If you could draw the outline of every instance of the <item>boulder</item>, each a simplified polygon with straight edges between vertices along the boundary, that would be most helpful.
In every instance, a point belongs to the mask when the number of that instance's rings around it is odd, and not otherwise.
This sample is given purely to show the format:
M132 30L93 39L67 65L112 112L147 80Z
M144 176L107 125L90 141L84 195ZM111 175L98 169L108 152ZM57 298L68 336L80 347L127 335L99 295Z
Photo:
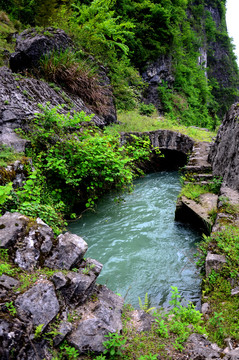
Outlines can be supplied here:
M54 286L50 281L46 280L41 280L35 285L23 294L18 296L15 303L19 317L24 321L33 325L33 326L37 326L43 324L43 329L53 320L58 313L60 309L59 303L56 296Z
M205 262L206 277L207 276L209 276L212 270L217 271L215 272L219 271L226 262L226 259L224 255L213 254L209 252L207 255Z
M41 256L46 256L50 251L52 247L52 243L54 236L52 229L40 219L38 218L35 223L29 230L27 236L24 236L21 242L21 246L16 250L15 263L21 268L25 270L33 270L39 263Z
M54 283L56 290L60 289L66 285L68 281L68 280L65 275L61 272L59 272L55 273L51 278L51 281Z
M86 275L85 275L81 273L69 272L66 276L67 281L67 285L62 288L61 287L61 292L63 295L68 304L73 303L81 304L86 300L93 290L94 286L97 276L96 277L93 273Z
M148 313L142 310L133 310L135 311L131 312L129 316L131 320L129 326L131 327L138 332L147 331L149 331L151 328L154 321L154 318Z
M87 353L89 350L97 353L103 352L104 350L103 342L106 341L105 335L109 333L118 332L122 331L122 326L121 317L123 305L123 299L108 289L104 286L98 286L95 294L95 300L92 300L91 304L83 305L77 308L76 311L81 317L76 328L67 338L68 342L79 350L80 353Z
M58 346L72 330L73 328L73 327L72 323L66 321L62 321L64 322L61 322L57 330L58 334L54 337L53 342L54 346Z
M7 212L1 217L0 218L0 248L8 249L13 247L21 233L24 229L29 219L23 215L19 213L11 213Z
M71 40L64 31L59 29L48 28L41 32L34 29L28 29L17 35L16 40L16 45L15 52L10 57L9 63L11 68L13 72L21 72L32 68L36 66L41 57L49 53L54 50L65 51L69 47L73 45Z
M23 359L25 358L21 357L22 353L20 351L24 342L24 334L25 328L23 324L17 319L12 320L14 321L9 322L3 319L0 319L0 359L4 360L13 359Z
M52 268L64 269L68 270L79 265L84 255L88 248L87 243L80 237L76 235L69 232L65 232L67 233L59 235L57 239L58 243L56 247L53 251L52 256L45 260L45 266Z
M194 334L190 335L186 343L186 353L190 355L190 360L198 360L217 359L221 359L222 351L216 344L212 344L211 342L207 340L205 336L197 334Z
M19 285L19 281L11 277L4 274L1 276L0 277L0 287L3 287L8 290L12 290L18 286Z

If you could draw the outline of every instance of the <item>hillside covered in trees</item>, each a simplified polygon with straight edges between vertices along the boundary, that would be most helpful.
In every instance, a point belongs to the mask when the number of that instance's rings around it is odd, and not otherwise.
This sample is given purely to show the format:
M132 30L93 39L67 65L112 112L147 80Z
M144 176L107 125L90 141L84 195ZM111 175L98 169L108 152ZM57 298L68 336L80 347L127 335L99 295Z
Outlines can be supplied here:
M239 81L238 70L232 44L227 32L225 17L225 0L205 0L201 1L183 0L139 0L135 1L121 0L81 0L30 0L1 0L1 52L6 48L12 52L14 48L14 33L27 27L45 28L51 26L63 29L71 36L79 51L70 61L80 63L87 77L94 72L94 66L87 59L90 54L95 60L107 67L113 89L115 102L118 110L131 110L139 106L139 102L152 103L163 113L168 114L173 121L187 125L192 125L214 129L230 106L236 100ZM52 62L58 60L51 58L44 69L46 80L52 80L53 74Z

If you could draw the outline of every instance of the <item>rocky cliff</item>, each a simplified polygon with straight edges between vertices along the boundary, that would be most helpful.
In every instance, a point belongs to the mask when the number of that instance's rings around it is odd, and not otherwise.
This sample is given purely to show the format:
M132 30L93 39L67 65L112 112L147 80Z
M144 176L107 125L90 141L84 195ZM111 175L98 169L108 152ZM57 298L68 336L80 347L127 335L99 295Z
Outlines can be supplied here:
M92 120L97 126L102 127L116 121L116 114L110 82L104 67L100 66L99 71L99 76L100 82L98 91L101 91L105 95L106 103L104 109L104 113L96 112L94 105L89 104L77 94L60 84L56 84L45 81L36 76L36 70L39 61L42 56L50 53L55 50L61 51L72 48L72 41L63 31L49 28L45 33L38 33L34 30L28 30L17 36L16 51L10 56L10 68L4 67L0 67L0 142L14 147L19 151L24 151L25 141L18 138L14 132L14 128L24 127L33 118L35 113L40 112L38 104L46 105L49 102L50 107L62 105L62 108L58 111L64 114L69 112L72 116L76 112L84 111L87 114L95 114Z
M188 24L187 31L191 28L191 40L190 44L184 43L181 44L185 51L185 59L189 59L184 64L188 69L183 70L184 81L190 83L194 70L189 70L193 62L203 71L206 79L208 79L215 101L209 105L208 110L211 116L217 115L221 118L232 104L238 99L236 90L239 86L239 75L235 57L230 39L227 33L225 14L225 1L213 1L209 0L201 1L197 0L189 3L186 13L187 17L184 22ZM144 95L144 101L147 103L153 103L161 112L167 110L168 104L164 104L164 94L158 93L158 87L167 86L169 93L181 93L186 99L188 95L185 92L181 83L177 78L178 76L177 72L180 65L180 55L174 52L173 46L172 51L159 57L156 61L148 63L147 67L142 73L142 77L149 85L147 91ZM182 26L181 35L182 39L187 36L184 32L186 31ZM170 106L177 106L177 99L175 99Z
M239 190L239 125L238 121L239 117L239 104L235 103L227 113L224 118L222 123L219 129L216 140L212 147L209 157L210 162L212 163L213 173L216 176L222 176L223 178L224 185L236 190Z

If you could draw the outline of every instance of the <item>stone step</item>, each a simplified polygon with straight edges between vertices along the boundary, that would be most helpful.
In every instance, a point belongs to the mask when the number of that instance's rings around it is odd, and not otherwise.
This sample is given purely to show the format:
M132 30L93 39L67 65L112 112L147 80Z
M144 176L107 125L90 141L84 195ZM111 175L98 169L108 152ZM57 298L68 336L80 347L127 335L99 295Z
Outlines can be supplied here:
M199 181L210 180L214 179L213 178L213 174L209 173L204 174L204 173L202 174L196 174L192 175L192 178Z
M184 173L188 172L193 173L211 173L212 171L212 167L209 165L201 165L203 166L195 165L188 165L184 167L183 170Z
M185 181L184 184L187 185L185 184L200 185L208 185L213 183L209 181L197 181L193 182L189 181Z

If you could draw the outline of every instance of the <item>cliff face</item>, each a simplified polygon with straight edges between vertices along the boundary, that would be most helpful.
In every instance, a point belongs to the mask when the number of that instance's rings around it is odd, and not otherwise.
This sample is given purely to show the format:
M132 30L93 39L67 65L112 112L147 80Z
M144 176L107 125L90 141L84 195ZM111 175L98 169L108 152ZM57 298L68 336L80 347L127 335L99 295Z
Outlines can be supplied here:
M201 94L199 98L203 106L207 102L207 110L209 115L213 117L216 115L222 117L231 105L238 99L237 94L237 90L239 86L239 75L236 60L230 38L227 33L225 14L225 0L208 0L200 1L196 0L189 3L186 11L185 22L181 27L180 41L181 41L180 47L184 53L183 57L176 47L172 47L171 53L161 56L154 62L149 64L143 74L143 78L149 83L149 87L145 97L145 103L154 103L160 111L167 111L169 106L169 96L165 99L165 90L161 91L157 89L166 88L169 93L177 93L182 97L187 99L189 106L193 104L190 100L190 86L196 87ZM177 99L172 98L170 106L175 106ZM206 99L204 91L212 94ZM204 77L204 81L200 75L200 70ZM198 84L204 82L204 88ZM193 83L193 77L195 77L195 83ZM207 126L206 123L202 126Z
M239 115L239 103L234 104L225 116L222 124L219 129L216 140L211 150L209 157L210 162L212 163L213 173L216 176L222 176L223 178L224 185L236 190L239 190L239 125L238 121Z
M217 80L218 86L213 86L212 92L214 96L222 105L219 111L219 113L222 117L228 109L238 98L235 91L239 86L239 81L238 68L236 63L236 59L230 39L227 33L225 14L225 1L216 1L206 0L205 12L209 19L213 21L215 25L214 35L210 36L206 25L205 27L206 31L207 51L208 77L211 82Z

